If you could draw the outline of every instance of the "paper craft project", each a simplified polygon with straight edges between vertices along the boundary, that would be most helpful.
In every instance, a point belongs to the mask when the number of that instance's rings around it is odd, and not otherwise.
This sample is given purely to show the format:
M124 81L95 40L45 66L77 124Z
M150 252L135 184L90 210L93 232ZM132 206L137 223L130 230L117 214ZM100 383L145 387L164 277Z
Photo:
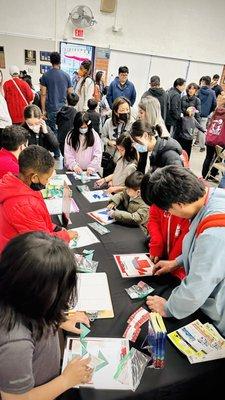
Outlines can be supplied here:
M77 292L78 290L77 298L78 300L73 310L70 310L70 313L77 311L83 311L92 314L97 312L97 318L112 318L114 315L110 292L106 273L90 273L86 274L78 273L78 277Z
M126 338L133 342L135 342L141 330L141 326L146 322L149 320L150 313L147 311L142 307L141 307L133 313L129 318L127 322L129 324L128 325L123 335Z
M195 320L189 324L167 335L173 343L182 353L186 355L188 359L191 364L213 360L221 358L225 358L225 340L219 333L213 325L208 323L202 324L199 320Z
M74 257L76 261L77 267L77 271L80 272L87 273L91 273L96 272L98 265L98 261L93 261L93 258L94 250L88 250L84 249L82 255L75 253L74 252Z
M103 190L98 190L92 191L88 190L90 191L82 191L83 196L91 203L94 203L104 201L108 201L110 197L108 193L107 192Z
M105 208L101 208L103 209L94 210L96 211L88 212L87 214L98 222L103 225L107 225L112 223L115 222L115 219L111 218L109 215L109 209Z
M86 185L77 185L76 187L79 192L83 194L85 192L91 191L90 190L90 188Z
M153 269L154 265L152 261L150 259L147 254L143 253L139 253L135 254L129 254L113 255L121 275L124 278L138 277L145 276L151 276L153 273Z
M119 365L123 356L126 356L129 352L129 342L127 339L115 338L98 338L86 337L81 340L77 338L68 337L66 348L64 352L63 366L61 370L64 370L66 366L74 357L81 356L86 358L90 356L91 358L90 366L94 369L91 382L79 386L82 387L89 387L97 389L129 390L134 390L133 384L131 360L128 360L128 367L126 370L126 380L123 384L114 378Z
M154 288L153 288L144 282L143 281L139 281L137 285L132 285L130 288L126 289L125 290L130 297L131 299L135 299L139 298L140 299L144 298L153 291L154 291Z
M96 231L101 235L104 235L111 232L108 229L97 222L92 222L94 223L88 223L88 227L89 226Z
M100 178L99 174L98 173L94 173L90 175L86 175L88 174L86 172L80 173L82 174L78 174L74 172L72 173L75 180L79 180L88 182L88 181L92 180L96 180Z
M96 243L100 242L99 241L92 231L87 227L85 226L83 227L82 227L71 229L78 233L78 237L70 241L69 246L71 249L76 248L87 246Z
M70 186L71 184L72 186L72 184L67 175L65 174L56 174L49 182L49 184L54 185L62 185L62 187L65 181L66 183L66 184Z
M59 215L64 214L66 220L69 221L70 212L78 212L79 210L75 202L72 198L72 192L66 182L64 181L63 185L60 184L56 185L48 184L44 190L42 191L43 197L44 195L46 205L50 215Z

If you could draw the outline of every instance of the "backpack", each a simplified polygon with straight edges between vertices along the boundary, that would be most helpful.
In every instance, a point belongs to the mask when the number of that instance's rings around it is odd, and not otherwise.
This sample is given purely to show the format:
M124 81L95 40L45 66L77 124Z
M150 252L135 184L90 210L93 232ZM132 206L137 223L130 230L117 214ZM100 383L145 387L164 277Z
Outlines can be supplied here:
M212 146L214 146L218 145L222 147L225 147L225 108L221 107L218 107L215 111L208 126L206 134L206 144Z
M207 229L209 228L216 227L225 227L225 214L212 214L202 219L202 220L199 224L196 230L196 238Z

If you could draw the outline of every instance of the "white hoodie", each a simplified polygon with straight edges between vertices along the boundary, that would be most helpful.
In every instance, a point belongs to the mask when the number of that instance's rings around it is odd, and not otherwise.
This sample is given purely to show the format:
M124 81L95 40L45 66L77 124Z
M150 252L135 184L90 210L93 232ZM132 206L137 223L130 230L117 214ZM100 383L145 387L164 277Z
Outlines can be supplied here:
M3 95L0 92L0 129L4 129L7 126L12 125L12 121L9 113L6 101Z

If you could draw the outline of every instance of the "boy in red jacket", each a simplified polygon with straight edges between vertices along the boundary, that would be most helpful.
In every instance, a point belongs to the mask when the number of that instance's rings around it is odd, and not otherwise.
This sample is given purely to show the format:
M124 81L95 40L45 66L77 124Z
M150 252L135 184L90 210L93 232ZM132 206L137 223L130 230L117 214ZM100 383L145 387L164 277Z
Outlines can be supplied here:
M49 179L52 175L54 171L54 160L50 153L43 147L35 145L31 145L22 151L19 157L19 173L18 177L10 173L5 174L0 182L0 251L0 253L9 240L20 234L31 231L41 231L60 238L68 242L77 236L77 232L60 229L53 224L40 190L44 189Z
M190 224L189 220L172 215L156 206L157 205L152 205L149 209L149 218L147 226L148 231L150 236L149 249L150 256L153 262L156 263L162 258L163 259L173 260L182 254L182 242L184 237L189 230L189 226ZM183 267L181 267L172 272L172 274L182 280L186 275Z

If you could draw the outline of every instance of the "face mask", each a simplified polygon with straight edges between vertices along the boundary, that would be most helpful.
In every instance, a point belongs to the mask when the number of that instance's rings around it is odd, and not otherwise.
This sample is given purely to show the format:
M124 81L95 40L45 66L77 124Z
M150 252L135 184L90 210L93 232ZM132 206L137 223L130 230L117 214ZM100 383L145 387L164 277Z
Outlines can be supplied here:
M80 128L79 131L81 134L86 134L88 132L88 128Z
M39 182L40 183L36 183L32 182L30 185L30 188L35 191L40 191L46 188L46 185L43 185L43 184Z
M138 151L136 152L143 153L144 153L148 151L147 145L136 143L132 145L134 146L133 147Z
M120 120L126 123L127 123L129 114L127 113L120 113L118 114L119 120Z
M30 129L35 133L39 133L40 131L40 125L36 125L32 126L28 125L29 129Z

